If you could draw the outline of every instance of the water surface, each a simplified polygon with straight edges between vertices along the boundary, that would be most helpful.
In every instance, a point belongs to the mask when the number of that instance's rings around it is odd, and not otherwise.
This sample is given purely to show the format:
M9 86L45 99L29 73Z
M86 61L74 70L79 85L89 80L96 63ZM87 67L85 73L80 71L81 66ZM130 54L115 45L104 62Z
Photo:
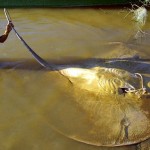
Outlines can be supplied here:
M112 149L119 150L135 150L135 146L114 148L101 148L84 144L70 139L55 131L51 125L51 121L58 116L56 112L60 111L64 112L64 116L71 112L76 114L76 120L78 117L82 120L84 114L75 102L72 92L72 87L68 81L56 72L49 71L40 66L12 32L6 42L0 46L0 69L1 82L0 87L0 145L2 150L50 150L48 149L57 150L75 149L84 150L102 150ZM10 13L14 23L15 27L25 40L41 57L59 64L78 63L79 60L96 59L100 58L105 59L124 57L140 56L143 59L149 59L150 53L149 48L150 44L148 33L143 38L135 39L134 37L137 32L131 15L125 18L128 10L116 9L9 9ZM0 10L1 14L1 20L0 25L1 33L3 33L6 22L5 16L3 14L3 10ZM147 22L143 30L150 34L150 22L148 17ZM56 124L61 124L61 117ZM67 119L65 123L72 125ZM47 115L51 113L52 115Z

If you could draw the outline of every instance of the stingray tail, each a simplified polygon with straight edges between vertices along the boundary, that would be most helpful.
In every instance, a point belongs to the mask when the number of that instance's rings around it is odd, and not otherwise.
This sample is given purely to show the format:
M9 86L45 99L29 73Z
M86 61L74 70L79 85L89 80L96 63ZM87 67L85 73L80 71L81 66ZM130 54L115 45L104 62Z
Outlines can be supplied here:
M13 30L16 34L16 35L18 38L24 45L33 56L36 60L36 61L42 65L44 67L51 70L58 70L56 65L55 65L51 63L46 62L46 61L39 56L39 55L34 52L34 51L25 41L19 34L14 27L15 26L11 26ZM9 24L9 22L12 22L11 18L8 11L6 11L8 10L4 8L4 12L7 20Z
M57 70L57 66L55 64L49 63L42 58L37 54L34 52L34 51L23 39L17 32L14 28L13 29L15 32L17 36L25 46L32 55L36 60L36 61L44 67L51 70Z

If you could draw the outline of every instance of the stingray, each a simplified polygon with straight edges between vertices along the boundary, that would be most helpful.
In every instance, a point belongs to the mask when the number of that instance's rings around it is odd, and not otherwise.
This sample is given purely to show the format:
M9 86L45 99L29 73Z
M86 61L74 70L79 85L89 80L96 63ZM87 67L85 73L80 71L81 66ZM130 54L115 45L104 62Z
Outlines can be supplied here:
M147 139L150 137L150 122L149 101L150 97L147 90L149 90L147 85L149 82L149 77L137 72L141 66L149 66L148 62L143 63L143 62L140 63L134 59L128 60L121 59L121 60L106 61L93 67L89 66L84 67L76 65L71 66L69 65L57 65L50 63L48 63L39 56L32 50L32 53L36 59L41 64L46 68L52 71L58 71L63 77L67 78L70 83L75 87L73 93L77 93L79 89L86 93L87 99L85 96L79 99L75 99L80 106L86 113L89 119L85 124L81 124L82 120L76 120L76 122L72 121L74 126L63 126L61 125L66 123L65 119L68 116L62 116L63 112L57 114L60 118L64 117L63 122L61 120L61 124L54 124L54 128L55 128L66 136L79 141L90 144L100 146L115 146L128 145L138 143ZM91 92L98 99L94 100L89 96ZM77 130L75 126L77 126L76 124L80 124L79 132ZM126 67L120 69L119 66L124 66ZM60 120L56 116L56 120ZM148 72L148 67L146 71Z

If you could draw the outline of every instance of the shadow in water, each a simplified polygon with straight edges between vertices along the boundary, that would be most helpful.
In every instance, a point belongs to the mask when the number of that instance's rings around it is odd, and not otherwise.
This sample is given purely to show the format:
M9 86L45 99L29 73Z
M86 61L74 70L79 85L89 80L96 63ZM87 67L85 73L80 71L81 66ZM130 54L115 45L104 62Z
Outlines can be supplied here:
M63 58L58 60L52 59L54 60L46 60L46 61L48 65L53 67L54 69L49 68L47 69L46 69L33 59L1 59L0 62L0 69L9 69L28 70L41 70L60 71L61 69L72 68L81 68L90 69L96 67L103 67L110 68L123 69L133 73L136 72L144 73L149 74L150 72L150 59L144 59L140 58L137 56L138 57L118 58L105 59L103 58L92 58L84 59L75 57Z

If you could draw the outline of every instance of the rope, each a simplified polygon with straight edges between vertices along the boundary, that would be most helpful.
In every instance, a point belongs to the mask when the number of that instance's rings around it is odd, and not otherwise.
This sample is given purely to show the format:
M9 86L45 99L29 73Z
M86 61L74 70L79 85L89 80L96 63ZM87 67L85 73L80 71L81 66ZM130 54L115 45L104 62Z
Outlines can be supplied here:
M134 93L140 97L140 96L145 94L146 92L146 88L144 87L144 83L142 75L139 73L135 73L135 76L140 77L141 83L141 88L137 89L133 89L129 88L126 90L125 91L125 92L130 93Z

